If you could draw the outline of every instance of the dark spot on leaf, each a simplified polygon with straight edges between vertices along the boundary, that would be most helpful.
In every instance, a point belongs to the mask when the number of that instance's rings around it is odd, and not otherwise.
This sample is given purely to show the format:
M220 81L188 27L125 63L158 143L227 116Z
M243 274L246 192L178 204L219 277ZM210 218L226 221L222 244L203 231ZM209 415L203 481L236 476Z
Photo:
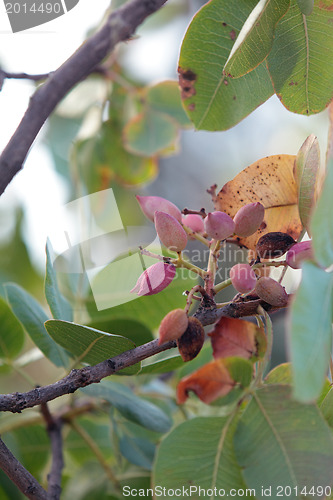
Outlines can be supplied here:
M195 103L192 103L188 105L188 110L190 111L194 111L195 109Z
M235 40L236 36L236 34L234 30L231 30L229 34L231 40Z
M227 23L223 22L222 24L224 27L227 26Z
M291 82L290 81L288 85L290 86L293 86L294 84L294 82L292 81Z
M224 84L225 85L227 86L229 82L228 82L225 78L223 82Z
M196 91L194 85L197 78L197 76L193 71L189 70L184 70L180 67L178 67L179 77L179 83L181 90L181 96L183 100L191 97L195 95Z
M259 229L261 231L263 231L267 226L266 222L264 221L263 221L260 226Z
M236 100L236 96L233 96L233 100Z

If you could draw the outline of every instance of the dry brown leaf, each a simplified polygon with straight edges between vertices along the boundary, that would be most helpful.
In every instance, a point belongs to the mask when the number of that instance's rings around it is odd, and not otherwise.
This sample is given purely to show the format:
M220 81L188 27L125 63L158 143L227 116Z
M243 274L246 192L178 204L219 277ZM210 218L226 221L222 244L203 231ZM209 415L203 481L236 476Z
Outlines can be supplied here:
M250 249L254 250L259 237L269 232L281 231L288 234L297 240L302 230L302 224L299 217L297 199L298 193L293 171L296 155L276 155L261 159L246 168L232 180L225 184L216 197L214 209L222 211L233 217L243 205L259 201L265 208L265 215L263 223L256 233L246 238L235 237L235 242Z
M233 388L235 384L224 364L222 359L219 360L211 361L200 368L180 381L177 388L177 404L183 404L187 399L190 391L193 391L199 399L208 404L220 397L227 395Z

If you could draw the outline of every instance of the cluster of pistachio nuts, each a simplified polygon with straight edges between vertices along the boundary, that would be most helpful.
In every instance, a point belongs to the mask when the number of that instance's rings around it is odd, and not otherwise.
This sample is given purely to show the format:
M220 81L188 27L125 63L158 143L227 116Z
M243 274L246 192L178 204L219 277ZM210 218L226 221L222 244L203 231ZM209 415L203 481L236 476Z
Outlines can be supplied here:
M221 211L214 211L207 214L204 211L182 215L181 211L172 202L157 196L137 196L140 207L147 218L154 222L156 230L160 240L164 246L180 255L187 245L189 239L193 239L199 235L207 240L210 245L214 242L222 241L232 237L238 237L245 238L254 234L260 227L264 220L265 210L262 204L258 202L248 204L239 209L233 218ZM189 317L186 310L176 309L169 312L162 320L159 331L159 343L176 339L180 353L185 361L192 359L199 353L204 341L204 331L200 321L193 317ZM287 304L288 296L283 286L272 278L265 276L261 277L257 275L252 265L245 263L239 263L230 268L230 280L236 291L242 294L253 294L274 307L283 307ZM304 259L312 258L311 240L298 243L288 234L280 232L271 232L263 235L258 241L256 247L257 264L263 259L267 260L276 258L286 254L286 264L295 269L299 268ZM136 285L131 291L136 293L140 296L159 293L171 283L176 273L176 266L171 262L159 261L144 271L139 278Z

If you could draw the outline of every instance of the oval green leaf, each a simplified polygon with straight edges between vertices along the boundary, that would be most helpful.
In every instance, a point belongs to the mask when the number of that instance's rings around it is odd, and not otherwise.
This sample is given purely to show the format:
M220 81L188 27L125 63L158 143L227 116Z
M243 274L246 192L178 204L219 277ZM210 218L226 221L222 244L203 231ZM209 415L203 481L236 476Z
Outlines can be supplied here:
M244 23L257 3L257 0L240 0L234 3L227 0L210 0L196 15L189 26L182 45L179 63L179 79L186 112L197 128L211 131L228 129L235 125L270 97L273 92L271 81L265 63L261 64L255 69L240 79L233 80L223 75L223 69L228 58L235 40L239 33Z
M179 86L177 81L172 80L167 80L147 88L145 99L147 105L154 110L167 115L174 119L180 127L188 127L193 125L187 116L182 105Z
M311 230L314 253L316 261L321 265L326 268L330 267L333 263L333 226L332 222L333 200L332 194L333 190L333 157L328 161L327 168L327 173L323 185L321 194L311 220Z
M163 439L158 450L153 472L153 485L183 491L183 486L192 492L192 498L199 498L198 492L200 487L206 489L224 489L227 497L231 489L246 489L242 477L240 468L237 463L233 446L233 437L235 425L234 420L230 417L201 417L186 421L179 425ZM214 499L219 497L212 494L209 498ZM249 491L246 496L250 497Z
M23 347L25 338L24 332L22 326L6 302L0 297L0 322L1 326L0 337L0 357L2 360L15 358L19 354Z
M239 421L234 440L236 456L239 464L242 468L244 478L248 487L255 489L257 499L277 496L277 487L281 485L283 493L286 486L291 488L292 498L305 498L301 491L305 486L308 492L311 487L331 485L333 480L333 440L332 433L315 405L303 405L292 400L290 388L283 385L271 385L256 391L251 401ZM297 488L298 493L296 496L294 488ZM265 495L262 490L267 490Z
M298 205L300 218L304 227L310 232L310 218L315 201L316 186L320 164L320 154L319 143L317 137L311 134L305 141L298 152L296 158L295 178L298 192Z
M290 327L288 331L289 350L292 367L294 386L294 397L301 402L310 402L318 398L323 387L329 364L332 340L332 305L333 273L326 272L310 262L305 262L303 266L302 279L291 308Z
M333 32L332 28L333 16L333 10L324 10L320 8L320 0L315 0L314 8L311 16L305 17L300 11L296 0L291 0L291 6L276 28L274 44L267 59L268 67L273 83L274 89L284 106L289 110L296 113L309 115L319 112L326 108L332 99L333 85Z
M112 334L74 323L58 320L49 320L45 322L45 326L49 334L55 342L70 352L81 361L93 365L134 348L135 344L130 340L119 335ZM129 375L136 374L140 369L140 362L118 372L118 374Z
M124 146L128 152L142 156L154 156L160 154L165 150L172 147L178 139L178 128L176 123L170 116L155 111L151 109L146 109L141 113L128 122L123 131Z
M155 432L164 433L170 429L172 422L168 415L156 405L137 396L128 388L124 385L117 383L103 380L101 383L91 385L81 389L85 394L104 399L112 405L127 419Z
M27 292L16 284L6 284L5 288L8 301L15 315L23 325L26 331L29 335L34 343L43 353L51 361L57 366L68 366L69 362L69 356L49 335L45 328L44 324L48 319L46 314L38 302Z
M235 42L224 69L224 74L234 78L238 78L250 72L265 60L271 49L273 44L275 29L277 24L287 11L290 5L290 0L260 0L253 10L243 26Z
M45 289L45 296L53 316L56 319L60 319L68 321L72 321L73 317L72 309L70 304L60 292L58 285L56 274L52 263L54 259L53 258L53 251L52 246L49 240L47 240L46 247L46 266Z

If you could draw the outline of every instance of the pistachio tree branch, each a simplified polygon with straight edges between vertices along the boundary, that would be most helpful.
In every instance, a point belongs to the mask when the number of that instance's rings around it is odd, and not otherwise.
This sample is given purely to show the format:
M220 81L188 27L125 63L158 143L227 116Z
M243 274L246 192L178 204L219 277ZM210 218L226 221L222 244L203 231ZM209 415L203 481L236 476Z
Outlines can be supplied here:
M91 384L100 382L102 379L116 373L122 369L133 365L156 354L172 348L176 347L176 342L172 341L159 345L157 339L120 354L110 359L104 361L96 365L73 370L64 378L52 384L36 388L25 393L16 393L0 395L0 411L7 411L15 413L20 412L25 409L40 405L66 394L72 393L81 388ZM204 326L214 323L223 316L238 318L257 314L258 306L262 306L267 311L274 311L278 309L257 298L236 302L228 304L222 308L217 308L211 303L206 303L204 297L202 304L194 315L201 321Z
M62 472L64 464L63 455L63 445L62 434L63 420L60 418L56 419L50 412L47 404L43 403L41 406L41 412L45 420L47 432L49 436L51 444L51 450L52 460L50 473L48 475L48 500L60 500L61 488Z
M48 498L47 493L32 475L24 467L15 457L0 438L0 467L26 497L32 500L47 500Z
M104 25L81 46L76 52L55 71L51 73L44 84L37 89L31 99L28 107L19 125L0 157L0 195L22 167L30 148L44 123L56 106L75 85L93 72L96 67L113 49L117 43L127 40L131 37L139 25L150 15L162 7L167 0L131 0L110 14Z

